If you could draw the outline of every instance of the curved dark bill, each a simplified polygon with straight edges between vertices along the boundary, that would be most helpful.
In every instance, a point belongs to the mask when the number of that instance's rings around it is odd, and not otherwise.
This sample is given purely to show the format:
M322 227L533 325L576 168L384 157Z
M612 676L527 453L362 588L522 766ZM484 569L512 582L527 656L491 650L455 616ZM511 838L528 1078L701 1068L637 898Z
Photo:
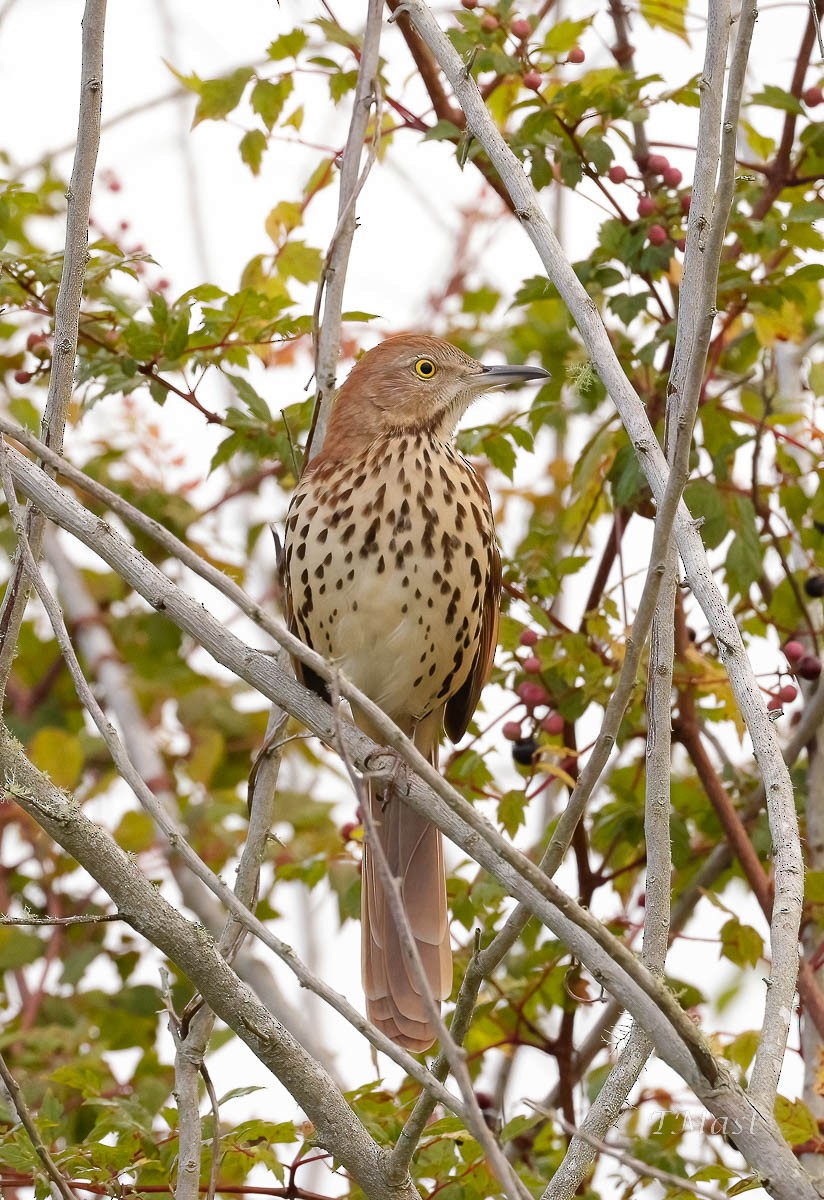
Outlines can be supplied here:
M486 385L490 387L497 386L501 387L515 383L549 379L551 376L549 372L538 366L504 365L484 366L481 378Z

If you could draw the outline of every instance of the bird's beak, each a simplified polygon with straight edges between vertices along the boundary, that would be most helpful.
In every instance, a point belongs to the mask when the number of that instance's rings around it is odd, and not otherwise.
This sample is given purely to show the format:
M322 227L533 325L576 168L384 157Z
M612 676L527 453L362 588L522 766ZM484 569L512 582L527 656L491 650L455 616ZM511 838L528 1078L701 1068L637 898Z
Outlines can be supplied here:
M473 377L473 384L482 391L504 388L516 383L551 379L551 374L542 368L522 365L510 365L483 366L481 374Z

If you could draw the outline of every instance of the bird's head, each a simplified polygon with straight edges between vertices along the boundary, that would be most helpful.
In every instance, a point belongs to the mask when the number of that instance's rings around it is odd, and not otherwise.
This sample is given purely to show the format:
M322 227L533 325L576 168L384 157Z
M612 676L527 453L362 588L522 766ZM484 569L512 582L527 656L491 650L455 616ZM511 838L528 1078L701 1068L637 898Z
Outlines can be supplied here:
M400 334L389 338L368 352L357 362L337 395L330 418L324 449L325 456L344 457L344 450L367 444L385 433L426 431L441 439L450 437L464 412L480 394L518 382L547 379L549 375L543 368L522 366L485 366L447 342L425 335Z

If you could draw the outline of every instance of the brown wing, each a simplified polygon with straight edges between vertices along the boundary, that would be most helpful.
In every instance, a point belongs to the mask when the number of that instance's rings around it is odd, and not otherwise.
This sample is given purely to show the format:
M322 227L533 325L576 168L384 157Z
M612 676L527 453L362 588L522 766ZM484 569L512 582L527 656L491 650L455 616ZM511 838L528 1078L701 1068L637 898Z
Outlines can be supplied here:
M446 703L444 714L444 727L450 739L456 744L465 732L477 706L483 688L490 672L497 644L502 576L501 558L497 545L493 542L490 549L490 570L484 595L481 602L481 632L477 651L468 676L461 688Z

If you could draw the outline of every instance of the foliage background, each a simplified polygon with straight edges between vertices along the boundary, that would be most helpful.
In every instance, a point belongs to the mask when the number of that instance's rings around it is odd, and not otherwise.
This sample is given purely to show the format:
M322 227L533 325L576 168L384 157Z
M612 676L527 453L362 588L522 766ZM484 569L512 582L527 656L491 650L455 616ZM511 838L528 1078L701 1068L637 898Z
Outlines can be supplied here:
M268 523L282 516L308 421L309 323L323 249L335 222L334 155L345 138L360 5L317 13L318 23L286 4L244 6L228 46L218 6L203 6L197 21L157 5L153 40L110 13L104 118L177 86L159 59L171 61L185 96L104 133L95 197L80 365L67 454L276 607ZM545 284L515 223L475 167L476 145L459 172L449 125L432 113L396 29L387 29L384 122L388 130L363 198L346 306L359 315L345 323L344 357L400 326L432 328L479 354L538 358L554 375L528 412L509 397L476 412L461 445L489 461L508 562L509 602L495 680L470 749L448 761L449 778L526 847L537 843L595 733L620 660L650 536L649 499L629 447L557 296ZM735 203L688 500L770 695L792 680L779 646L798 633L816 651L821 604L803 585L824 570L816 413L821 262L821 127L791 82L807 10L800 6L765 14L758 31ZM579 274L605 313L619 356L660 432L684 232L702 32L700 14L645 4L634 18L639 76L616 66L609 11L578 19L550 10L529 50L553 104L520 85L526 63L504 30L483 31L481 11L453 14L461 52L482 45L475 68L504 75L489 101L559 218ZM3 1043L66 1173L107 1187L116 1173L149 1188L174 1173L176 1118L157 960L125 926L0 930L8 1014ZM88 554L65 542L127 675L190 841L211 867L229 879L245 833L245 780L266 724L266 708ZM569 1059L596 1012L597 987L552 937L531 927L483 1000L468 1043L479 1089L508 1123L504 1135L527 1182L539 1189L561 1158L564 1131L536 1121L522 1103L561 1082L555 1101L572 1121L604 1075L603 1055L580 1083ZM276 830L257 908L346 992L354 988L359 839L339 765L294 727L282 769ZM38 165L63 134L34 107L10 138L3 209L2 352L7 413L36 432L50 357L48 323L58 279L66 156ZM32 604L8 692L8 718L36 766L77 796L170 896L182 880L85 719L38 606ZM698 908L688 933L707 942L676 942L671 962L681 996L738 1071L747 1071L758 1025L766 925L734 861ZM632 945L643 919L643 693L639 688L621 730L622 758L597 796L561 880ZM750 753L704 621L683 594L677 672L679 721L693 702L713 773L742 808L754 779ZM66 916L106 911L105 897L15 807L3 805L2 893L9 911ZM224 1114L220 1180L276 1180L306 1147L295 1106L283 1097L272 1106L240 1096ZM681 1173L692 1171L681 1129L691 1102L671 1073L659 1067L623 1124L635 1153ZM305 1003L345 1081L372 1133L392 1142L408 1085L390 1069L385 1091L348 1028ZM672 826L676 898L724 834L684 745L675 747ZM564 732L542 735L539 767L515 767L500 724L519 718L523 628L540 629L541 678ZM456 1195L491 1195L492 1184L473 1140L457 1138L449 1119L428 1133L414 1170ZM499 887L462 862L451 884L461 971L473 928L495 929L508 905ZM67 137L74 122L77 6L38 6L58 53ZM670 189L633 168L628 146L645 115L650 139L686 177ZM817 1135L815 1078L807 1075L807 1107L787 1106L785 1134L797 1146ZM21 1130L9 1128L2 1153L22 1184L36 1164ZM717 1137L701 1140L695 1155L722 1175L741 1166ZM778 138L794 117L786 177L767 205ZM3 10L5 45L20 44L35 6ZM234 1091L254 1076L234 1041L223 1054ZM137 548L205 596L189 575L138 534ZM811 875L808 948L815 948L819 873ZM209 594L209 604L253 641L265 640ZM764 816L746 828L768 871ZM616 186L604 178L611 163L625 164L637 181ZM644 184L659 205L651 220L635 216ZM180 1011L192 987L173 973L170 1000ZM804 1082L791 1059L784 1091L793 1099ZM668 231L663 247L648 242L653 219ZM565 62L576 44L587 50L583 65ZM342 1188L323 1167L318 1190ZM788 730L804 694L780 718ZM4 87L23 88L13 66ZM802 88L821 82L811 65ZM806 795L803 761L794 780Z

